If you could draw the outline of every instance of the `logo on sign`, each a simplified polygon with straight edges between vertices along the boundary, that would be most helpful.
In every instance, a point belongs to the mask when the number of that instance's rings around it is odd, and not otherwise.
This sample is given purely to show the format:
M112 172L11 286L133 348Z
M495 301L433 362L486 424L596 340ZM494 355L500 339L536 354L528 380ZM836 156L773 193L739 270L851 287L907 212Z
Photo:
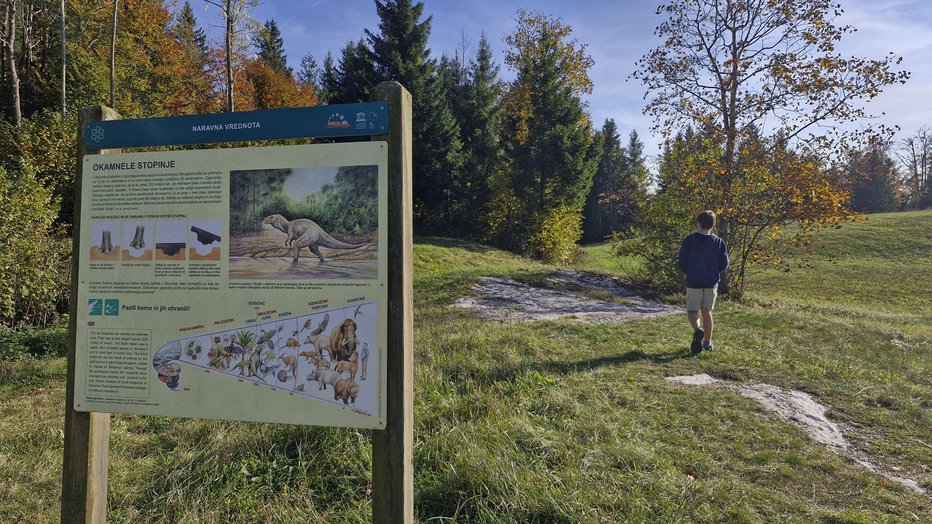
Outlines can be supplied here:
M367 116L366 112L358 112L356 115L356 120L355 129L367 129Z
M339 113L332 113L328 118L326 128L347 128L351 126L343 114Z
M103 140L104 136L104 129L99 126L95 126L90 132L91 138L94 142L98 143Z
M88 300L88 306L87 311L89 316L99 316L103 314L103 300L94 298Z

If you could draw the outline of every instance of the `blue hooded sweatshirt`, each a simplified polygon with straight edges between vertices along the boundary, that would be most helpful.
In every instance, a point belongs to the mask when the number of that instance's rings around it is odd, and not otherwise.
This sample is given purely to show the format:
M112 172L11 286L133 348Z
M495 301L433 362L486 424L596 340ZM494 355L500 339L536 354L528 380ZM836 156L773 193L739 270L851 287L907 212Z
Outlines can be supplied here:
M727 248L724 241L720 238L713 234L706 235L696 232L686 237L683 241L678 257L678 265L686 274L686 288L712 288L717 286L720 279L720 273L726 269L729 263Z

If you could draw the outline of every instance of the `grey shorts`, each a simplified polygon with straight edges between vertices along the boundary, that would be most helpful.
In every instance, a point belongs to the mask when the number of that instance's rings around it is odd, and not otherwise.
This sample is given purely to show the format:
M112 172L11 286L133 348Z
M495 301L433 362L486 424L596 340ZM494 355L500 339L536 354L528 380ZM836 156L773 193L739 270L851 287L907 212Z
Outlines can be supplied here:
M717 287L715 288L686 288L686 307L687 311L699 311L700 309L713 310L717 294Z

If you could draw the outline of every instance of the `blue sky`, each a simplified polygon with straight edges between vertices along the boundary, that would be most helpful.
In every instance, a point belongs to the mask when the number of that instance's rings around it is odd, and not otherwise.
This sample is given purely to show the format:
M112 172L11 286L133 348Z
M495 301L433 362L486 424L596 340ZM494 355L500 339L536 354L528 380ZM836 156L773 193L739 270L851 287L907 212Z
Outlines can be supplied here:
M644 90L639 82L628 79L637 59L660 42L652 33L660 18L654 12L660 0L544 0L519 2L510 0L425 0L425 15L433 17L430 41L431 56L453 55L460 46L464 35L474 51L481 33L485 32L492 45L504 79L512 77L504 64L504 37L513 30L516 11L521 8L560 17L573 28L575 37L585 45L596 63L590 72L595 91L588 97L589 111L596 126L608 118L614 118L625 140L630 130L638 130L649 154L657 153L660 139L650 133L651 119L642 114ZM877 122L902 127L896 138L908 136L924 125L932 126L932 0L841 0L845 13L840 21L853 25L859 31L847 36L840 47L840 51L857 56L879 58L891 51L904 58L902 67L912 72L912 79L904 86L892 86L866 106L872 114L881 115ZM276 20L282 32L289 64L296 68L302 56L310 52L320 63L329 49L336 57L346 42L362 38L365 28L377 33L378 21L373 0L265 0L252 13L260 23L272 18ZM211 39L219 39L222 35L218 14L201 10L199 14ZM191 0L196 9L199 2Z

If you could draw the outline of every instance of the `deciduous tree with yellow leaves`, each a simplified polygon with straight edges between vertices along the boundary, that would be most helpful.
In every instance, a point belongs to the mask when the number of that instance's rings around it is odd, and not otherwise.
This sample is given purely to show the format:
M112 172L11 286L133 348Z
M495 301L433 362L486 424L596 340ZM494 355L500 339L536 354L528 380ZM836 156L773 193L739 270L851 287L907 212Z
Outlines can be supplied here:
M738 261L723 277L721 290L741 293L746 263L753 260L761 239L778 236L787 222L799 222L806 229L847 219L844 190L817 166L841 148L890 130L865 128L868 115L862 103L878 95L886 85L907 81L910 73L896 70L899 58L891 54L879 59L842 56L836 49L838 42L855 28L837 23L842 11L840 4L830 0L672 0L658 7L657 14L666 17L654 31L663 43L643 56L633 77L645 83L649 102L644 112L655 117L656 129L667 134L692 125L708 143L701 157L686 163L691 171L682 174L681 183L701 197L694 203L697 211L707 206L719 214L718 232L729 244L732 257ZM843 132L844 126L855 121L861 128L857 134Z

